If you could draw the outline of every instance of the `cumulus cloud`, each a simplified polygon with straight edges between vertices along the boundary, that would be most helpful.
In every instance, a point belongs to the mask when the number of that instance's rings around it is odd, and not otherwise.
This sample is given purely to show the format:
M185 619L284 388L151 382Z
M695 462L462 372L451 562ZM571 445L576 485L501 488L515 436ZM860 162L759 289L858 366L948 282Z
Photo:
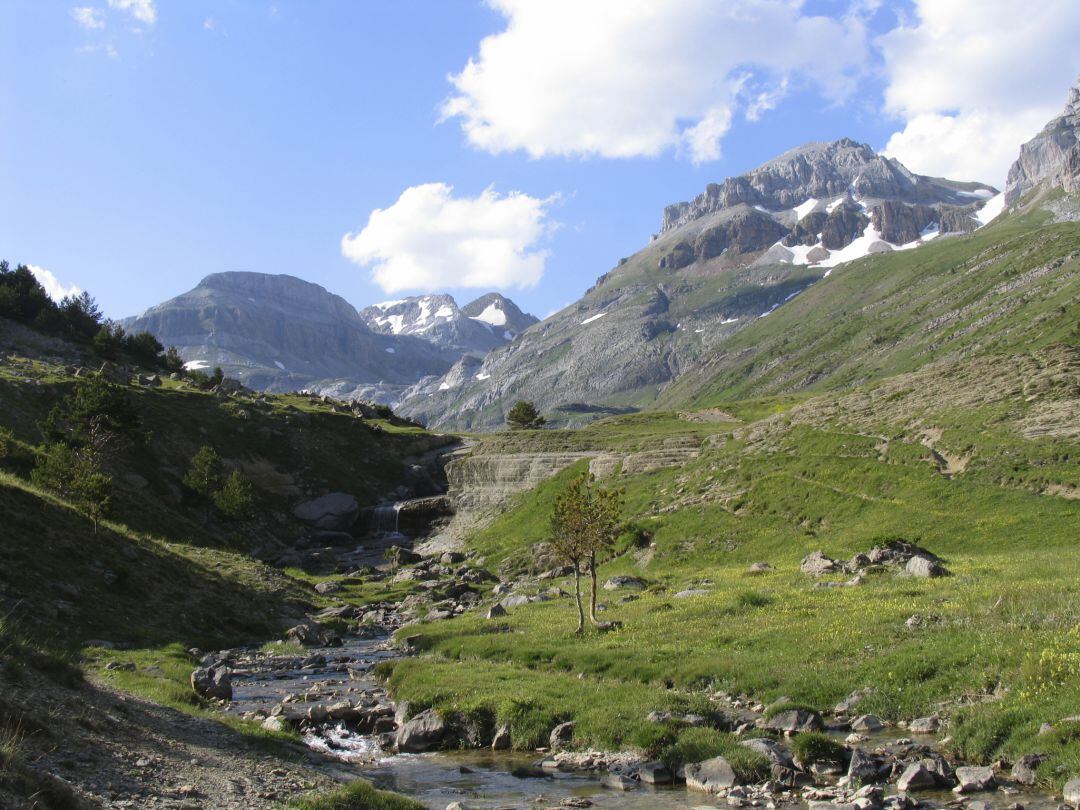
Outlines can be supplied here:
M63 285L51 271L36 265L28 265L28 268L37 280L44 288L51 299L58 302L68 296L74 296L79 294L83 291L76 285Z
M1041 0L1036 3L1021 3L1014 0L916 0L914 17L875 41L882 54L886 76L885 111L906 121L903 128L890 137L886 151L916 171L960 179L982 180L1002 187L1008 170L1021 145L1063 108L1066 92L1080 67L1080 5L1073 0Z
M88 30L99 30L104 29L106 25L105 21L104 10L91 7L76 7L71 9L71 15L77 24Z
M841 19L802 14L801 3L788 0L666 0L660 4L615 0L487 0L506 20L505 30L482 39L478 53L451 81L455 91L442 107L443 118L458 118L469 142L492 153L523 150L533 157L556 155L623 158L656 155L671 148L684 151L697 162L718 158L721 141L739 108L759 117L785 90L792 76L816 84L830 101L849 97L868 58L865 18L874 5L855 0ZM739 94L749 76L758 89L750 99Z
M548 252L536 246L555 226L547 215L552 199L538 199L517 191L502 195L489 188L476 197L454 197L453 187L440 182L408 187L391 207L374 210L362 230L344 235L341 245L343 255L359 265L371 267L372 280L388 293L410 290L428 291L450 287L506 288L534 286L542 277Z
M156 21L156 8L154 4L154 0L108 0L108 6L113 9L119 10L128 13L135 20L146 25L153 25Z

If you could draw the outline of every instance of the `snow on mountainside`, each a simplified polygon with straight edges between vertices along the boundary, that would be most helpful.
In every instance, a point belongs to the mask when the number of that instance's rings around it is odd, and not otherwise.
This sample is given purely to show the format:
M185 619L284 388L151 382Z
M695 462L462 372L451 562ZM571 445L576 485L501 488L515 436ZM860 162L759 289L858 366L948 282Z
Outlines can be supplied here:
M384 334L413 336L461 356L482 357L495 348L503 346L520 332L537 321L535 317L524 313L511 301L496 293L490 293L459 309L454 297L447 295L426 295L375 304L360 311L360 316L373 331Z

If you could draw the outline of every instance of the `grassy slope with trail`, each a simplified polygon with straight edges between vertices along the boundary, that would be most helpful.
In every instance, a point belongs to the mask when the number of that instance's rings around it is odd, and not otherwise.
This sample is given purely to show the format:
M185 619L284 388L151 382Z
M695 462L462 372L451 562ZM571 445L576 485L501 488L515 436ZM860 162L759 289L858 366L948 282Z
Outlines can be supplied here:
M1080 771L1080 723L1062 723L1080 701L1080 583L1063 572L1080 570L1078 441L1080 437L1080 353L1077 349L1077 225L1032 227L1030 218L908 253L874 257L843 269L735 338L710 373L669 392L667 402L683 409L720 408L742 424L700 424L666 413L604 420L579 433L560 431L491 437L477 451L634 449L678 435L703 440L701 457L677 468L615 479L626 492L626 518L653 547L635 549L628 533L600 576L631 573L649 582L644 593L602 592L603 618L622 621L619 632L574 637L575 613L565 599L516 608L508 618L488 622L476 613L407 630L426 655L397 664L390 675L393 689L417 708L430 705L512 726L515 745L541 745L555 722L576 718L575 743L606 748L637 747L672 758L726 750L723 734L665 728L644 720L651 710L705 711L712 691L748 692L765 701L785 695L824 709L864 686L876 689L860 708L894 721L940 712L950 717L954 749L964 758L982 762L1037 751L1051 755L1038 773L1046 786ZM890 537L918 542L943 557L954 575L934 581L875 574L857 588L816 588L798 564L813 549L843 560ZM526 571L546 535L553 497L585 461L529 492L468 540L494 570ZM776 572L755 577L746 570L755 561L771 562ZM678 600L673 594L691 586L708 590L705 596ZM1055 723L1054 733L1037 736L1043 722Z

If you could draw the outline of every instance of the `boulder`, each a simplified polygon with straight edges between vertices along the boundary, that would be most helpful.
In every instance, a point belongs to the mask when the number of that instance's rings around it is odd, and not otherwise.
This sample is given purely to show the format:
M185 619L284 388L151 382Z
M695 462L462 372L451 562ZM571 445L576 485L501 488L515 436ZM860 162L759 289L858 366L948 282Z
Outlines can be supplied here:
M567 747L572 741L576 722L570 721L557 725L551 732L549 738L549 745L552 750L556 750Z
M990 790L996 786L996 781L992 767L985 767L965 766L956 768L954 775L958 783L954 790L958 793L969 793Z
M909 576L921 578L933 578L947 576L949 572L940 562L926 557L916 556L910 559L905 567L905 571Z
M938 781L934 772L927 768L925 764L920 762L909 765L904 771L897 783L898 790L905 792L930 789L937 787Z
M628 575L619 575L609 579L604 583L603 588L610 591L625 588L637 590L642 590L646 587L646 583L641 579L637 577Z
M782 732L790 732L823 731L825 727L822 717L819 712L796 708L778 712L765 721L765 729Z
M638 768L638 777L642 783L658 785L664 785L672 783L673 779L673 774L663 762L646 762Z
M821 551L815 551L805 557L802 561L799 569L804 573L816 576L835 571L839 568L835 560L828 557Z
M438 746L445 736L447 729L445 722L434 709L428 709L404 723L399 729L395 739L395 743L398 751L404 753L418 753L428 751Z
M735 786L738 782L736 775L731 765L724 757L719 756L702 762L687 764L685 768L686 784L688 788L711 793L717 793Z
M773 566L765 562L755 562L749 566L748 573L755 574L764 574L774 570Z
M882 730L885 727L882 721L874 715L866 714L868 715L862 715L854 719L851 723L851 729L856 732L871 733Z
M500 604L496 604L491 606L486 615L486 619L493 619L507 616L508 614L507 609Z
M771 765L790 769L794 769L795 765L791 754L778 742L770 738L753 738L741 741L740 745L765 756L769 761Z
M936 716L927 716L929 717L918 718L914 720L909 724L908 729L911 733L920 734L932 734L937 732L940 727L940 719Z
M314 586L314 590L318 593L323 595L332 593L340 590L342 586L339 582L331 580L318 583Z
M296 518L319 529L334 531L346 531L354 525L360 513L360 507L355 497L347 493L338 492L327 494L313 500L307 501L294 507L293 513Z
M190 680L193 690L201 696L209 699L232 700L231 674L229 668L218 666L200 667L192 672Z
M1063 800L1075 808L1080 808L1080 778L1073 778L1066 783L1063 790Z
M1014 764L1011 773L1011 779L1019 784L1030 786L1035 784L1037 776L1036 772L1039 766L1046 760L1046 756L1041 754L1032 754L1020 757Z
M710 592L704 589L695 589L691 588L675 593L673 598L682 599L691 598L708 595Z
M640 783L627 777L617 774L607 774L601 780L601 785L605 788L614 790L625 791L634 790L640 787Z
M854 749L852 753L847 774L848 778L851 783L867 784L876 781L884 763L879 757L859 749Z

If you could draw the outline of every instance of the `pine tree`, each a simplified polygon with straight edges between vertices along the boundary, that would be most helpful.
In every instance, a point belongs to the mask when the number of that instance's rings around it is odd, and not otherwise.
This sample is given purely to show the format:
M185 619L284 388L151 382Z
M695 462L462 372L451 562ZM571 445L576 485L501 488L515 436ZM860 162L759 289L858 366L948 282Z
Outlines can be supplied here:
M536 429L541 427L546 423L546 419L540 414L532 402L524 401L517 401L506 416L506 423L513 429Z
M185 486L204 499L206 506L205 519L208 523L210 516L210 506L214 494L221 486L223 474L223 466L219 455L213 447L207 445L200 448L192 458L191 465L183 480Z
M233 520L240 520L252 517L254 505L254 493L252 485L246 477L238 471L234 470L222 488L213 495L213 502L226 517Z

